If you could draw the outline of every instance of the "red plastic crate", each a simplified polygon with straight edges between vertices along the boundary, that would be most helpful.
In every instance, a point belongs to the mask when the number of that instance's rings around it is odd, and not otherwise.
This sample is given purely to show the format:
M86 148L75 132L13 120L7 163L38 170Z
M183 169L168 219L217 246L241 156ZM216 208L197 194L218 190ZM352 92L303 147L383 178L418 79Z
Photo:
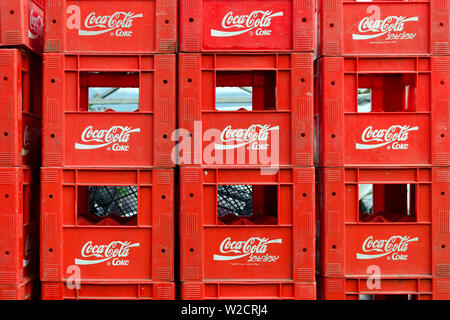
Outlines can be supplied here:
M449 87L450 78L449 73L450 57L412 58L342 58L328 57L320 59L316 67L316 100L321 102L316 110L317 121L316 136L318 151L316 155L316 164L323 166L427 166L450 166L449 119L448 105L450 100Z
M164 53L176 52L177 47L177 0L160 1L154 0L114 0L110 1L96 0L62 0L60 1L47 1L46 14L45 41L44 52L85 53Z
M432 277L450 278L450 253L447 247L450 240L449 225L449 167L444 168L399 168L395 169L373 168L369 169L359 168L321 168L319 178L322 182L320 189L316 191L321 194L319 219L321 226L319 270L324 277L364 277L371 273L370 268L374 265L379 267L379 273L384 277Z
M182 52L231 51L245 51L250 52L273 51L297 51L310 52L314 51L315 21L314 11L315 5L315 0L284 0L272 1L250 0L246 1L234 0L180 0L180 47Z
M226 287L236 282L234 297L262 298L265 294L268 298L275 296L280 287L288 286L291 293L287 296L298 298L304 294L293 289L305 282L313 283L315 279L314 202L314 168L281 169L270 175L263 175L259 169L207 169L190 167L180 169L180 263L181 281L189 287L191 282L197 282L194 287L200 288L199 297L208 297L212 294L205 292L208 283ZM267 290L255 291L250 296L249 287L262 282L266 283ZM217 297L232 297L218 292ZM184 289L184 297L189 297L190 293ZM285 297L280 292L278 297Z
M232 167L237 168L251 165L264 166L313 166L313 57L311 53L274 54L179 54L178 66L179 70L178 122L179 140L178 161L181 166ZM251 87L251 97L239 97L219 96L219 89L232 90L244 87Z
M44 37L44 6L40 0L0 0L0 46L24 46L31 50L38 53L42 53Z
M384 0L374 3L355 0L339 1L325 1L319 2L318 21L319 33L318 37L319 55L324 56L359 55L379 56L384 55L449 55L448 45L449 41L449 0L394 1Z
M41 161L41 133L42 77L42 62L40 57L15 49L0 49L0 74L1 78L0 95L0 126L1 130L0 139L0 166L40 165Z
M0 192L1 196L0 217L2 228L0 243L0 286L12 286L19 285L27 277L31 277L37 274L38 260L39 235L38 231L39 207L39 170L35 170L18 168L8 168L0 167Z
M25 278L22 282L16 285L0 285L0 300L27 300L36 299L36 294L35 296L36 288L36 279L32 278Z
M175 55L79 55L45 54L44 58L43 147L43 165L50 167L97 167L101 166L118 167L175 167L170 155L175 144L171 139L171 135L175 129L176 105L176 72ZM115 100L101 101L109 108L104 112L89 110L89 92L90 88L103 88L105 87L138 90L137 111L114 112L111 106ZM117 99L122 99L125 93L121 93Z
M450 279L426 278L428 277L418 278L391 278L381 279L379 283L379 288L374 287L374 282L365 278L322 278L320 282L319 290L319 299L326 300L367 300L368 297L371 300L450 300Z
M40 280L46 282L61 282L69 280L78 275L82 283L96 283L100 285L133 283L149 285L155 282L174 282L174 199L174 173L172 169L137 170L101 169L96 170L78 169L42 168L41 217L41 253ZM100 193L103 186L108 186L111 194L113 186L121 186L114 192L124 197L114 197L114 202ZM116 203L110 207L108 203Z
M91 282L81 283L79 289L76 288L70 289L65 282L41 282L41 299L44 300L134 300L143 299L147 300L151 299L158 300L175 300L175 284L170 282L117 282L111 281L111 283L101 283Z
M261 280L259 281L254 281L250 284L243 282L234 281L222 282L211 281L205 282L186 282L182 283L181 292L181 296L183 300L262 300L268 299L273 300L316 300L316 282L298 282L296 283L288 282L274 283Z

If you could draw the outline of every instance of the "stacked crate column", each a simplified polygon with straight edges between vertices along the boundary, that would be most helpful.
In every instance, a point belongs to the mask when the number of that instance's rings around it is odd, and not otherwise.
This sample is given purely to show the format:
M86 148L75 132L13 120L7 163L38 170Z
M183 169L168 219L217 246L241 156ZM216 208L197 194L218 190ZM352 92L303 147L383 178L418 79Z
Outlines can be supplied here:
M175 129L176 77L175 54L120 54L45 53L44 58L44 108L43 147L41 233L41 265L42 299L175 299L174 266L174 163L170 157L175 144L170 138ZM131 92L131 96L123 98L124 92ZM100 92L99 96L94 95L95 90Z
M1 228L0 237L0 299L28 300L36 296L36 278L38 271L38 256L39 236L38 232L39 198L39 171L41 148L41 74L42 62L40 57L22 49L0 48L0 72L1 76L0 95L0 125L1 129L0 140L0 200L2 204L0 211Z

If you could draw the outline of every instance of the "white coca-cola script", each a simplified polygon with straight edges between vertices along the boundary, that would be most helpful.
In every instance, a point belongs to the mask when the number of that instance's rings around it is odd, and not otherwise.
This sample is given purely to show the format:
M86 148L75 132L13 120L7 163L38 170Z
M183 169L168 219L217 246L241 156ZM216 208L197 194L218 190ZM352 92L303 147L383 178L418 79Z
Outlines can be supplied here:
M366 17L361 20L358 26L358 30L359 34L357 33L352 34L352 40L364 40L376 38L381 36L386 35L385 40L404 40L413 39L416 37L416 33L410 33L406 32L405 28L405 24L409 22L418 22L420 18L416 17L405 18L404 16L389 16L383 19L374 19L371 17Z
M249 145L252 150L268 150L269 146L268 142L270 131L279 130L279 126L272 127L267 124L262 125L258 124L254 124L245 129L240 128L238 129L233 129L231 125L226 126L221 134L220 138L223 144L215 144L215 149L220 150L234 149L242 147L242 146ZM235 142L237 143L230 143Z
M257 36L270 36L272 30L268 29L272 22L272 18L277 17L283 16L283 12L274 13L270 10L256 10L248 14L242 15L235 15L231 11L225 14L222 20L222 25L221 23L223 29L228 29L232 28L237 29L243 29L236 31L228 31L211 29L211 36L216 37L228 37L240 35L248 32L254 29L256 29L254 33Z
M387 129L375 129L371 126L366 127L362 134L361 139L363 143L356 143L356 149L363 150L379 148L390 144L393 150L406 150L410 146L405 142L408 140L410 131L419 131L419 126L410 127L410 125L393 125Z
M110 32L114 32L111 34L119 37L123 37L132 36L132 32L130 29L132 28L134 19L143 17L143 14L136 14L132 12L122 12L118 11L109 15L97 15L96 12L91 12L86 18L84 24L85 28L90 30L85 30L79 29L79 36L93 36L102 34Z
M418 237L412 238L409 236L392 235L389 239L375 240L373 236L368 236L364 241L362 245L362 251L365 253L357 253L356 256L357 259L362 260L374 259L390 255L389 258L395 261L402 260L407 260L408 256L406 253L408 250L409 243L418 241L420 239Z
M84 258L91 258L89 259L81 259L75 258L75 265L90 265L102 263L111 260L110 264L114 266L125 266L129 265L129 260L125 258L129 256L131 248L139 247L141 243L132 243L128 241L112 241L108 244L99 245L95 244L91 241L87 241L83 246L81 250L81 256Z
M83 150L87 150L96 149L112 145L111 150L114 151L129 151L129 147L128 143L130 138L130 134L140 132L140 128L133 129L129 126L113 126L108 129L103 129L99 130L92 127L94 126L87 126L83 131L81 135L81 141L85 143L75 143L75 149Z
M241 259L241 258L248 257L248 262L276 262L279 258L279 256L269 255L267 252L269 244L282 244L282 239L276 239L270 240L267 238L252 237L246 240L240 241L232 241L230 237L226 237L220 245L219 250L221 254L214 254L213 260L218 261L225 261Z

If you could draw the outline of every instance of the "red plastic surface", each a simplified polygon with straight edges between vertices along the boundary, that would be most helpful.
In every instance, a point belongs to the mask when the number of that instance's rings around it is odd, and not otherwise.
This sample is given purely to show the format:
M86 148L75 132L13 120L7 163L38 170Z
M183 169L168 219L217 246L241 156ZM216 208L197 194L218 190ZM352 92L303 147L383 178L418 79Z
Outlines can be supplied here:
M366 278L355 278L321 278L319 289L319 299L324 300L362 300L360 295L374 295L374 300L387 300L391 299L396 300L408 299L413 300L449 300L450 296L449 292L450 286L450 279L429 278L425 277L421 278L397 278L381 279L378 288L374 286L374 281Z
M362 2L356 0L324 1L320 2L319 19L319 39L317 43L319 47L319 54L323 56L358 55L368 55L372 56L389 55L449 55L448 45L449 41L449 0L392 1Z
M180 166L200 165L214 167L246 167L250 165L265 166L302 166L307 167L313 165L313 103L312 54L306 53L282 54L179 54L178 103L178 124L182 149L178 153ZM250 85L253 89L252 110L216 111L216 87L245 87ZM239 132L250 132L253 127L255 134L239 136ZM234 132L227 138L227 131ZM237 139L231 139L237 131Z
M182 52L231 51L245 51L250 52L273 51L293 51L312 52L314 48L314 29L315 25L314 16L315 0L285 0L273 1L249 0L245 1L235 0L180 0L180 47Z
M450 253L447 247L450 240L449 231L449 168L360 169L324 168L320 170L319 181L323 181L318 192L322 194L319 209L320 215L319 220L321 225L320 256L320 273L326 277L364 277L371 273L370 268L374 265L379 266L381 276L396 277L431 277L450 278ZM373 202L372 217L360 216L358 187L362 184L373 184L372 198ZM400 207L406 203L402 199L406 194L395 190L399 184L409 184L412 191L408 194L411 200L409 205L410 215L406 217L405 209ZM384 194L382 188L388 188Z
M0 285L0 300L29 300L37 298L36 293L37 281L33 278L25 278L24 280L16 285Z
M168 168L176 166L170 157L175 144L170 137L175 129L176 107L176 89L175 55L80 55L44 54L44 87L43 116L45 120L43 124L43 166L55 167L71 166L76 167L161 167ZM88 90L89 86L98 87L139 87L139 110L135 112L88 112ZM134 74L124 75L130 71Z
M245 282L233 281L220 282L216 281L210 281L206 282L184 282L181 286L181 298L185 300L263 300L267 299L274 300L316 300L316 282L283 282L277 283L261 281L254 281L250 284Z
M341 58L329 57L320 59L316 68L319 73L316 79L317 100L319 104L316 110L319 126L315 128L317 141L316 164L323 166L429 166L450 166L449 118L448 106L450 101L450 92L449 88L450 78L449 71L450 57L417 58ZM359 88L371 88L371 112L358 112L358 97L357 93Z
M38 232L39 206L39 170L35 170L18 168L8 168L0 167L0 193L1 197L0 216L1 225L0 256L0 286L5 285L12 286L19 285L27 277L34 276L37 272L38 264L38 258L39 236Z
M41 161L41 130L42 64L41 59L32 55L16 49L0 49L0 73L1 77L0 94L0 166L40 165Z
M181 257L180 268L182 282L209 282L223 284L235 282L245 285L261 282L270 283L271 289L265 293L272 297L285 282L293 289L298 282L314 282L315 277L314 204L314 168L281 169L270 175L263 175L259 169L206 169L189 167L180 169L180 233ZM276 204L264 202L265 207L272 208L266 213L276 218L263 220L261 216L226 224L218 218L217 203L217 189L219 185L249 185L268 186L276 198ZM234 297L244 297L244 293L239 294L239 285L236 285ZM260 298L262 294L255 290L250 297ZM253 194L256 208L256 188Z
M115 282L141 283L160 282L172 282L174 278L174 215L174 171L169 169L139 170L100 169L96 170L41 168L42 191L41 196L42 205L41 212L41 254L40 277L41 281L52 282L64 281L72 278L73 269L68 267L79 267L81 281L108 284ZM116 221L111 216L100 221L94 221L84 218L84 199L81 188L88 186L137 186L137 219L134 224L123 220ZM110 250L105 249L109 244Z
M0 0L0 46L24 46L38 53L42 53L44 37L44 6L37 0Z
M146 282L142 281L130 282L112 282L108 283L88 282L82 282L79 288L70 289L65 282L41 282L41 299L44 300L139 300L137 299L147 300L151 299L158 300L175 300L175 284L170 282Z
M152 0L113 0L109 1L97 0L62 0L60 1L48 1L46 9L45 52L86 53L166 53L175 52L177 47L177 0L160 1Z

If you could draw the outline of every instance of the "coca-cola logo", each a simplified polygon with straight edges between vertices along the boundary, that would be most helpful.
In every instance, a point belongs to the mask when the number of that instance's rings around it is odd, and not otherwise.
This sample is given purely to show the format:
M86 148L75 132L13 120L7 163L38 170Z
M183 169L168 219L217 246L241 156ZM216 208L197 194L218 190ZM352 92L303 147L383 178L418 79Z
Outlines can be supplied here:
M246 240L242 241L232 241L230 237L226 237L220 245L219 250L221 254L213 254L213 260L218 261L227 261L241 259L248 256L247 262L276 262L280 256L270 255L267 252L269 244L282 244L282 239L276 239L270 240L267 238L252 237Z
M408 251L409 243L418 241L420 239L418 237L412 238L409 236L404 236L396 235L384 240L374 240L374 236L370 236L365 239L362 245L362 251L365 253L356 253L356 258L360 260L376 259L382 257L387 256L388 260L392 260L396 261L401 260L407 260L409 256L405 253Z
M81 250L81 256L84 258L92 258L90 259L75 259L75 265L90 265L97 264L105 262L109 265L118 266L125 266L129 265L129 260L125 258L129 256L131 248L139 247L141 243L132 243L129 241L112 241L108 244L102 245L93 244L93 241L87 241L83 246Z
M136 14L130 11L119 11L106 15L98 15L95 11L88 14L84 21L84 29L81 28L81 10L79 6L75 5L72 5L67 8L68 19L67 17L67 27L70 29L78 29L78 36L94 36L108 33L112 36L123 37L129 37L133 35L133 31L131 29L133 25L134 19L143 18L143 13Z
M255 10L249 14L241 15L235 15L231 11L225 14L222 20L221 24L223 29L242 29L235 31L228 31L211 29L211 37L228 37L240 35L245 33L250 32L250 35L263 36L271 36L271 30L269 28L272 22L272 18L277 17L283 16L283 12L274 13L270 10ZM251 31L255 29L255 32Z
M133 129L129 126L113 126L108 129L104 130L94 130L93 126L87 126L83 131L81 135L81 139L84 143L75 143L75 149L84 150L89 150L101 148L111 145L113 146L108 148L108 150L117 151L129 151L129 147L128 143L130 138L130 134L140 132L140 128Z
M43 34L44 24L43 17L38 14L37 12L32 9L30 11L28 35L30 39L33 39L42 38Z
M249 145L252 150L266 150L270 147L268 142L270 131L279 130L279 126L272 127L267 124L262 125L258 124L254 124L245 129L240 128L238 129L233 129L231 125L228 125L222 132L220 138L223 144L215 144L215 149L219 150L236 149L244 146ZM229 142L237 142L232 144Z
M409 22L418 22L420 18L416 17L407 18L404 16L388 16L383 19L375 18L372 16L366 17L361 20L358 25L358 33L352 33L352 40L364 40L376 38L386 35L385 40L391 41L394 40L404 40L413 39L416 37L416 33L409 33L405 31L405 24Z
M419 126L410 127L410 125L393 125L387 129L375 129L371 126L366 127L362 134L361 139L363 143L356 143L356 149L363 150L379 148L384 146L389 145L388 148L392 148L394 150L406 150L410 146L405 142L408 140L410 132L419 130Z

